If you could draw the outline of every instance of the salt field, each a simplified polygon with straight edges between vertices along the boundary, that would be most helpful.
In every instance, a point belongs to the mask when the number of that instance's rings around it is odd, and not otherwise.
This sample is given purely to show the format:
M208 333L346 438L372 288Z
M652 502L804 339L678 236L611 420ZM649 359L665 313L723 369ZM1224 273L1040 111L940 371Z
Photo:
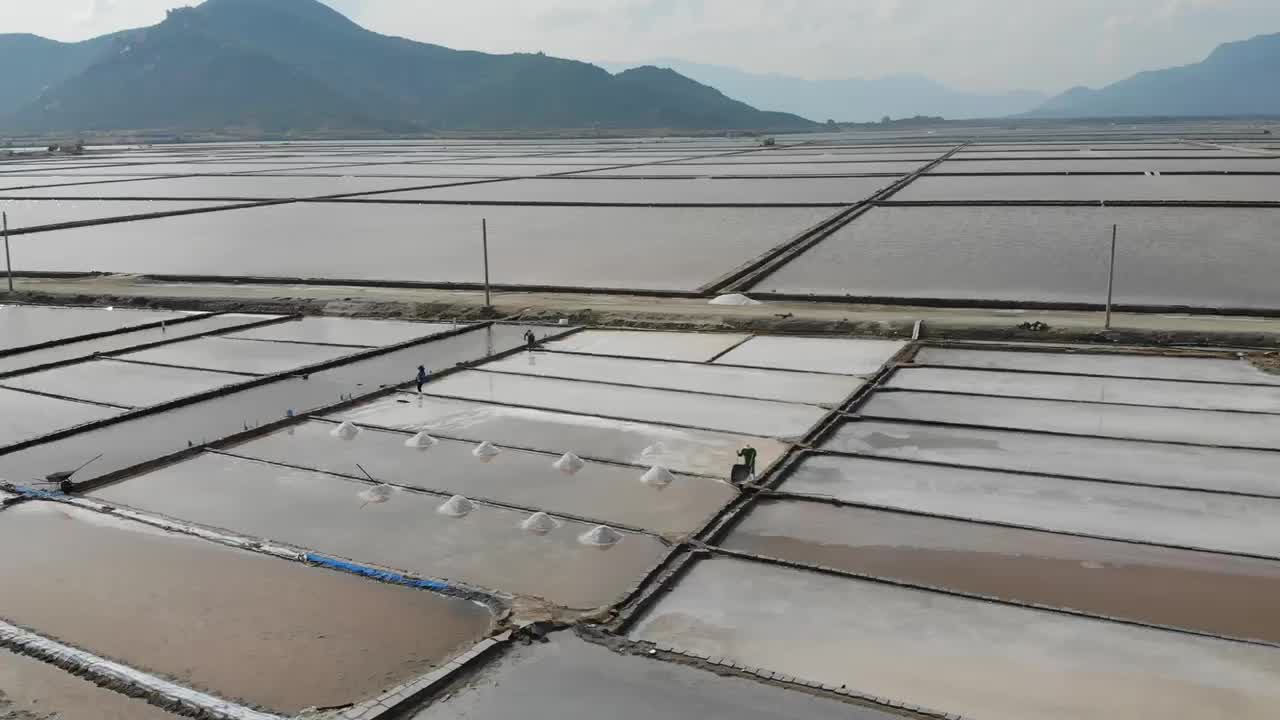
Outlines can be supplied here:
M422 432L475 442L489 441L510 446L566 452L627 464L648 466L659 465L673 471L727 478L731 467L736 463L736 452L745 444L752 444L760 453L759 463L764 466L779 458L785 450L785 444L771 439L566 413L406 394L397 398L375 401L332 418L405 431Z
M741 720L779 720L783 718L805 718L811 720L889 720L890 715L743 679L726 677L680 665L621 655L563 632L551 636L550 642L514 648L489 674L448 689L444 695L413 716L414 720L451 720L462 717L478 720L506 720L517 715L532 720L557 720L563 718L609 717L613 720L650 720L654 718L737 718Z
M413 434L366 429L350 439L333 439L334 424L313 421L226 449L237 456L362 478L358 466L383 482L515 505L534 511L560 513L667 534L687 534L697 529L737 494L732 486L719 480L676 473L670 486L654 487L640 480L650 467L587 459L585 467L570 476L552 466L564 453L527 451L501 446L502 453L488 462L478 462L472 452L478 443L432 437L436 442L426 447L409 447Z
M1054 478L864 459L822 457L809 459L781 487L785 491L873 506L1104 537L1280 558L1280 499L1230 496L1183 490L1128 486L1086 481L1065 481Z
M878 395L861 410L865 416L878 419L920 420L959 425L973 425L1009 429L1206 445L1280 450L1280 416L1272 415L1089 403L904 391Z
M546 344L546 349L555 351L694 362L708 362L749 339L750 335L729 333L707 334L636 331L625 331L586 330L571 337Z
M1271 718L1280 700L1280 649L1227 641L1015 607L734 559L718 558L702 562L638 624L631 637L743 665L756 666L823 685L852 687L874 696L971 717L1007 720L1150 716L1183 720Z
M1276 455L1269 451L1043 434L981 428L865 420L843 424L822 446L825 450L896 459L1054 475L1059 474L1091 479L1160 486L1169 486L1280 497L1280 479L1275 472Z
M1145 305L1258 308L1276 306L1275 265L1268 249L1278 210L1274 208L1206 208L1164 207L1158 212L1136 207L1009 207L976 205L941 207L878 207L840 230L754 287L754 292L856 297L1026 301L1053 303L1105 302L1112 226L1118 225L1115 302ZM1174 274L1181 279L1175 286L1166 280Z
M78 336L171 322L187 317L185 313L105 308L69 308L17 305L0 305L0 350L9 351Z
M1269 387L1098 377L938 368L903 369L886 387L901 390L955 393L1149 406L1280 414L1280 386Z
M0 447L32 439L45 434L113 416L124 411L124 407L91 404L20 391L0 388L0 407L4 407L4 413L0 415Z
M824 409L806 405L723 396L715 397L607 384L482 372L466 372L450 376L431 386L432 396L523 406L548 410L652 422L661 422L700 429L708 429L766 437L786 438L802 435L825 415Z
M978 595L1232 636L1280 642L1280 626L1272 609L1280 592L1280 562L1242 558L1070 536L813 502L780 501L760 503L723 542L725 548L796 562Z
M96 686L92 683L67 673L58 668L27 657L0 650L0 718L56 718L60 720L176 720L177 716L148 705L144 702Z
M209 371L146 365L110 360L94 360L55 369L40 371L0 380L0 386L49 394L90 402L131 408L149 406L239 383L245 380L244 376Z
M902 130L760 137L315 141L93 148L83 157L0 158L0 208L9 214L17 290L0 311L0 545L15 550L0 557L0 717L159 719L179 713L231 720L549 719L674 717L1037 720L1158 717L1174 720L1271 720L1280 701L1280 376L1272 372L1278 264L1272 251L1280 154L1253 123ZM1105 300L1112 224L1118 224L1115 332L1091 309ZM487 228L492 298L482 298L482 222ZM24 305L57 297L98 307Z
M267 538L386 568L510 593L541 598L576 609L590 609L612 603L628 593L668 550L657 538L630 532L609 548L594 547L579 541L592 525L558 518L555 529L539 536L520 527L530 513L483 505L461 518L437 512L450 496L401 491L382 503L371 500L367 492L373 485L320 473L216 455L207 455L95 491L94 497L254 537Z
M358 352L358 349L344 347L298 343L262 343L223 337L195 339L151 349L119 356L123 361L256 375L269 375L321 363Z
M836 403L863 385L860 379L800 372L775 371L751 368L688 363L684 364L621 358L603 358L569 354L540 353L510 358L486 365L486 370L513 374L601 382L610 382L666 389L818 405Z
M745 266L761 268L768 253L816 229L817 241L742 287L759 294L874 297L922 301L1097 303L1106 287L1106 243L1112 223L1121 225L1116 294L1121 303L1177 307L1278 308L1280 301L1269 281L1278 270L1266 249L1276 207L1280 151L1242 138L1236 128L1188 128L1179 139L1117 130L1114 135L1065 133L1051 142L1023 142L976 128L974 134L782 137L770 148L751 138L522 143L430 141L189 146L99 150L91 157L0 160L0 204L17 230L74 222L88 225L15 236L15 261L19 270L245 277L443 285L480 282L479 223L489 221L492 281L504 285L650 293L698 291ZM870 209L850 221L817 227L846 208ZM191 209L215 212L146 219L139 216Z
M442 663L485 634L493 618L484 607L463 600L380 584L165 533L90 511L55 504L31 503L0 510L0 536L5 547L20 543L40 548L40 553L8 553L0 563L0 600L4 619L146 671L168 676L228 699L293 714L309 707L331 706L361 700ZM86 612L85 598L67 594L67 587L93 587L92 612ZM379 616L349 610L372 604L379 608Z
M923 348L915 358L915 364L1001 370L1175 380L1215 383L1233 383L1249 385L1280 385L1280 375L1265 372L1244 360L1206 357L1164 357L1158 356L1079 352L1059 353L977 350L950 348Z

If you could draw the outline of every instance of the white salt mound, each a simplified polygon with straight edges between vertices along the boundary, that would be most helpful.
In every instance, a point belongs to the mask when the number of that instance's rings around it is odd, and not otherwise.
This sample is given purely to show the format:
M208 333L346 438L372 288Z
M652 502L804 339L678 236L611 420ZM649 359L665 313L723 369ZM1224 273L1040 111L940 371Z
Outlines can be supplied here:
M544 535L560 527L561 523L551 516L544 512L536 512L524 521L521 526L524 530L540 535Z
M475 448L471 454L484 462L488 462L501 453L501 450L489 441L485 441Z
M359 497L365 504L380 504L388 502L394 493L396 488L390 485L384 484L369 488L359 493Z
M621 541L623 537L620 533L604 525L595 527L595 528L579 537L579 541L583 544L599 547L606 547L614 545Z
M353 440L362 430L350 421L345 421L337 427L333 429L330 433L333 437L345 440Z
M583 469L586 464L582 459L572 453L567 453L554 463L553 467L566 475L574 475Z
M411 448L422 450L426 450L436 445L439 441L424 432L420 432L411 438L405 441L405 446Z
M708 303L714 305L733 306L756 306L765 304L741 294L729 294L719 296Z
M664 468L659 466L654 466L642 476L641 480L646 484L655 487L666 487L672 484L675 480L674 475Z
M474 511L476 506L472 501L460 495L456 495L438 507L437 512L442 515L458 518L464 517Z

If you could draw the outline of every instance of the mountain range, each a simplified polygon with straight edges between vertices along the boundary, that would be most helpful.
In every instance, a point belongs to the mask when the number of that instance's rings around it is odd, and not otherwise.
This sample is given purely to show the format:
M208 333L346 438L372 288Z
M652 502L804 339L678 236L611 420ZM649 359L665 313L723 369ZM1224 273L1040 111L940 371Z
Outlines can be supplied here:
M1029 114L1029 118L1149 117L1280 116L1280 33L1220 45L1202 62L1179 67L1144 72L1100 89L1077 87L1053 98Z
M266 132L373 129L394 132L580 129L807 130L818 125L794 114L758 110L668 69L641 67L614 74L591 64L536 54L499 55L462 51L368 31L317 0L209 0L196 7L173 10L157 26L120 32L78 43L61 43L30 35L0 36L0 129L37 133L138 129L192 130L242 128Z
M792 112L817 120L833 119L838 122L875 122L885 117L904 118L922 115L944 117L948 119L994 118L1028 112L1045 102L1047 95L1036 91L1013 91L1001 93L974 93L954 89L921 75L903 74L874 79L851 78L827 80L810 80L782 75L754 74L734 68L672 59L658 59L646 63L673 69L690 78L717 88L756 107ZM615 71L633 67L632 63L602 62L601 66Z

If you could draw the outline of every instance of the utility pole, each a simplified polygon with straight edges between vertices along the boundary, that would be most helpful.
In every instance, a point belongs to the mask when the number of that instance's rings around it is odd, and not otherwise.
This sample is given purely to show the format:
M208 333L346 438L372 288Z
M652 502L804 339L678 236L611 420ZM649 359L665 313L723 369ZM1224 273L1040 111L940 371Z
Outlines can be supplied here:
M1109 272L1108 293L1106 307L1106 314L1105 329L1110 330L1112 325L1112 308L1114 285L1116 252L1118 229L1118 225L1113 225L1113 231L1111 244L1110 267Z
M6 269L8 284L8 291L13 294L14 288L9 246L9 235L7 221L7 213L0 213L0 215L3 219L3 234L5 249Z
M488 246L487 239L487 218L482 219L482 242L484 266L485 309L491 308L490 278L489 271Z

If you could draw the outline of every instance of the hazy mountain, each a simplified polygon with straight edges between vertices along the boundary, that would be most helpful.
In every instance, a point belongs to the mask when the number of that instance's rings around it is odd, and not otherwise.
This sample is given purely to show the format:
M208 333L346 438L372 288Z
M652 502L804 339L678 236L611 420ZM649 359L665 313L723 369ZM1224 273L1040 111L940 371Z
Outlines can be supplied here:
M192 130L247 127L270 131L325 129L447 130L509 130L579 128L763 129L808 129L815 125L795 115L762 112L674 73L646 67L616 76L594 65L535 54L496 55L458 50L378 34L364 29L317 0L209 0L198 7L173 10L161 24L76 44L56 43L32 36L0 36L0 57L7 67L42 68L30 78L0 80L15 98L0 125L27 131L158 129Z
M898 75L877 79L849 79L814 81L778 75L758 75L732 68L664 58L650 63L672 69L760 108L796 113L819 121L860 122L878 121L885 116L897 118L920 115L941 116L951 119L999 117L1026 112L1043 103L1047 96L1038 92L1022 91L994 94L969 93L952 89L925 77L914 75ZM604 67L615 71L630 67L628 63L601 63Z
M1038 117L1219 116L1280 115L1280 33L1219 46L1202 63L1141 73L1098 90L1081 87L1075 88L1050 100L1029 115Z
M83 71L111 46L112 35L78 43L63 43L28 34L0 34L0 77L0 115L15 111L34 101L47 89L51 88Z

